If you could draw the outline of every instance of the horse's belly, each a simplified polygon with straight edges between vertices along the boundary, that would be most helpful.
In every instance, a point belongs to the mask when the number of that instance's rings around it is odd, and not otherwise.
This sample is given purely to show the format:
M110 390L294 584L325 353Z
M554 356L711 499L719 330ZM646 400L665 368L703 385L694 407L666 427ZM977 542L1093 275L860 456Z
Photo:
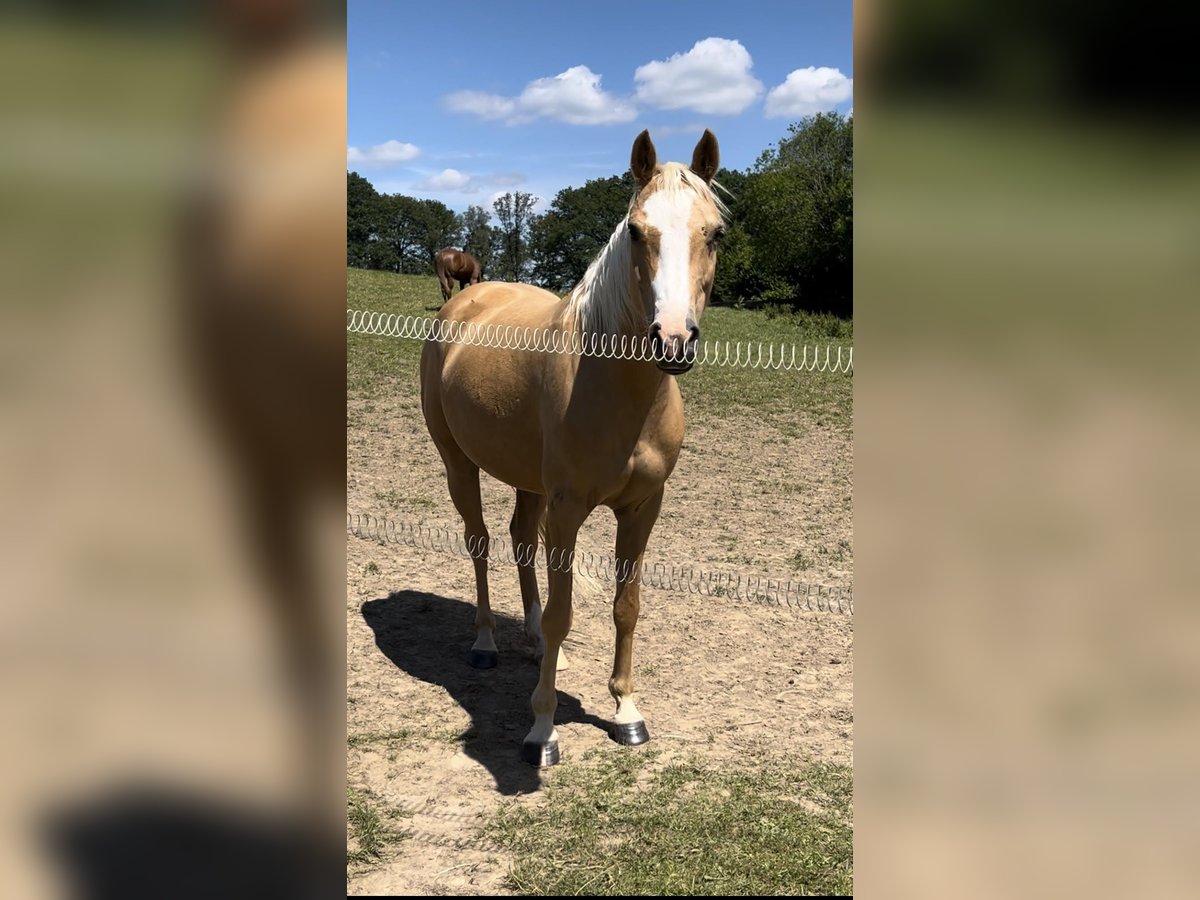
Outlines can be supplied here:
M542 493L542 439L537 385L533 384L527 367L506 365L507 352L491 349L486 361L450 354L443 370L441 391L443 414L458 446L478 466L492 476L519 489Z

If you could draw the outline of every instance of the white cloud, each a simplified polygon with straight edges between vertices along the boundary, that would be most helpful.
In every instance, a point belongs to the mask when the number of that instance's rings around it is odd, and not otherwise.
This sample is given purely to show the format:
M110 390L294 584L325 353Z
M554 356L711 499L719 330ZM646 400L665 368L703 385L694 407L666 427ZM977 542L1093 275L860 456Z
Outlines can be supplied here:
M519 96L512 98L475 91L462 91L451 93L444 98L445 105L452 111L473 114L485 119L504 119L508 125L520 124L543 118L583 125L602 125L629 121L636 117L636 109L632 103L601 90L601 76L582 65L570 68L558 75L529 82Z
M762 92L763 84L751 75L752 58L740 41L711 37L697 42L688 52L676 54L664 61L653 61L639 67L635 72L636 98L643 103L663 109L687 108L705 114L737 114L753 103Z
M426 191L439 190L469 192L474 190L473 180L472 176L452 168L448 168L426 178L418 184L418 188Z
M527 179L523 173L515 172L500 172L489 174L471 174L452 168L447 168L435 173L429 174L415 185L415 189L424 192L456 192L466 194L478 193L483 187L498 186L506 188L493 196L501 195L511 188L525 183Z
M839 104L852 97L853 79L846 76L837 68L821 67L808 67L795 70L789 74L784 82L771 90L766 98L765 113L767 117L801 116L832 110Z
M390 140L384 143L365 148L360 148L353 146L348 147L347 160L349 165L357 165L382 168L397 165L416 157L420 152L418 147L410 143L404 143L394 140Z
M513 100L497 95L476 91L459 91L447 95L444 99L445 105L450 111L473 114L485 119L495 119L504 118L512 115L515 109L515 104Z

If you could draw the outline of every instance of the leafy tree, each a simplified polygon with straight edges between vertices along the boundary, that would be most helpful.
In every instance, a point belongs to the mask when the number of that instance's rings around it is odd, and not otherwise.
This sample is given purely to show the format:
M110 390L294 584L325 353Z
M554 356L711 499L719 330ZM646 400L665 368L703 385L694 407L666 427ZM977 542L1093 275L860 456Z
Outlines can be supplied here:
M547 212L536 219L531 228L530 245L533 280L548 289L560 293L567 291L581 279L591 261L606 244L618 222L626 215L630 201L635 192L635 184L631 173L619 176L590 180L578 188L565 188L559 191Z
M368 243L365 249L362 266L364 268L395 272L400 270L400 260L391 244L386 241L376 239Z
M459 218L460 231L463 241L463 250L473 255L480 262L481 270L486 274L492 265L494 241L493 229L490 225L491 215L482 206L470 206Z
M419 200L399 194L381 196L380 203L382 212L379 238L390 247L391 255L376 250L371 259L387 259L395 266L394 271L407 274L429 274L433 272L433 255L441 248L458 243L459 223L456 214L437 200Z
M356 172L347 172L347 265L359 267L371 267L368 261L368 244L378 238L380 210L380 198L371 183Z
M494 201L493 206L498 219L501 239L498 266L498 270L505 280L520 281L524 276L528 261L529 228L536 199L532 194L517 191L506 193Z
M734 221L730 226L719 250L711 302L715 305L719 304L742 306L759 301L760 297L769 286L755 262L753 243L744 226Z
M423 265L423 255L418 237L417 206L418 200L399 194L381 196L382 219L379 236L390 250L390 256L397 272L409 274L425 273L426 269Z
M458 216L440 201L429 199L418 201L414 210L415 232L416 240L421 249L428 271L433 271L433 258L437 251L446 247L460 245L461 230Z
M847 316L852 312L853 169L853 121L835 113L821 113L789 126L789 136L761 155L746 186L746 199L742 205L746 231L753 249L753 260L766 284L757 288L759 300L784 302L795 307Z

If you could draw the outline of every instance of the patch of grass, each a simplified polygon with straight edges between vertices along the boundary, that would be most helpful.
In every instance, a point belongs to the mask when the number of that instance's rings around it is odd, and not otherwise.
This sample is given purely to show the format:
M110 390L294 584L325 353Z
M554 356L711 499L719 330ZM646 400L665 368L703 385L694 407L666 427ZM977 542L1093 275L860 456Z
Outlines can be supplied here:
M511 886L522 893L544 895L691 895L852 894L852 772L846 767L827 764L786 765L762 762L749 771L714 770L697 760L650 772L650 754L607 749L602 761L564 766L547 785L545 802L535 805L505 804L485 828L487 835L512 851L515 861L509 877Z
M422 343L415 340L357 334L347 334L347 388L351 395L368 399L398 393L392 389L396 381L417 386L419 379L418 367ZM403 315L433 316L441 303L440 289L434 276L404 276L391 273L349 268L347 272L347 292L348 308Z
M436 502L432 498L422 495L406 495L395 489L391 489L387 491L374 491L375 500L391 508L401 508L405 506L424 508L432 508L436 506Z
M678 379L690 421L723 420L732 410L755 413L790 436L801 436L794 423L799 413L819 419L830 426L849 427L852 417L853 375L802 372L700 365ZM705 340L753 345L756 360L760 342L764 345L764 360L773 344L777 357L781 346L802 345L820 345L823 359L825 345L845 347L852 347L852 324L847 320L811 314L784 314L728 307L713 307L705 312L702 322L702 335ZM834 326L829 319L845 326Z
M470 742L474 742L478 738L469 730L465 732L460 728L452 726L448 727L440 728L429 730L426 736L430 740L436 742L451 743L449 744L461 743L465 745Z
M798 551L789 559L792 565L801 571L805 571L811 568L814 564L813 559L804 555L803 551Z
M393 507L402 505L406 498L395 489L391 489L387 491L375 491L373 495L375 500Z
M385 824L374 804L367 795L352 788L347 788L347 819L351 841L358 846L347 849L347 862L360 864L378 861L387 846L398 843L408 837L408 832L395 829ZM401 813L393 810L386 813L388 818L399 818Z
M833 561L840 563L845 561L849 557L852 552L852 548L849 540L845 539L839 539L836 548L831 555Z
M352 748L361 748L376 743L392 743L405 740L412 736L412 730L403 728L385 732L360 732L348 735L347 740L347 745Z
M370 561L364 567L364 573L370 575L375 575L379 574L381 570L377 563Z

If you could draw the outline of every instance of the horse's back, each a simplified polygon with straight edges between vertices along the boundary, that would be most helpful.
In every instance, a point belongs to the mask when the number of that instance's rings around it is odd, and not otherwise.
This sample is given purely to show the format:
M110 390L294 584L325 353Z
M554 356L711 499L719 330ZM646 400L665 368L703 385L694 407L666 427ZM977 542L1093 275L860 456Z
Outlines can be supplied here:
M469 286L444 305L437 315L437 319L475 323L481 326L492 325L496 327L545 328L554 326L564 307L564 301L548 291L531 285L490 281Z

